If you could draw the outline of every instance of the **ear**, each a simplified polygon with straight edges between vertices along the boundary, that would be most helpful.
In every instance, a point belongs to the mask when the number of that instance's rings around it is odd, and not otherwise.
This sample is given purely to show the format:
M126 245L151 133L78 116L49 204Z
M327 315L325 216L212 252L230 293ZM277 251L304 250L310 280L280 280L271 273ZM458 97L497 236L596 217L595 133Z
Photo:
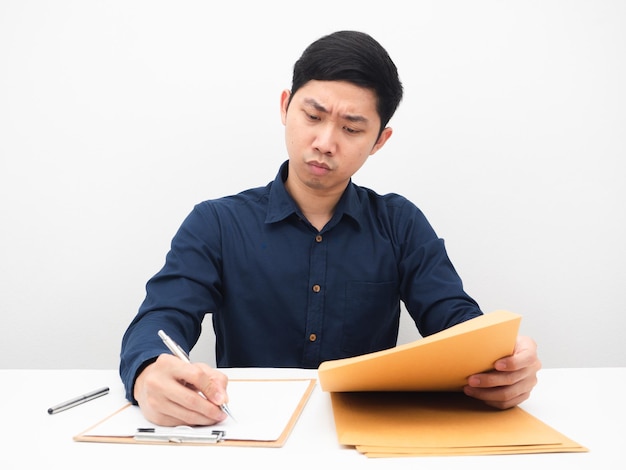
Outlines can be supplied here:
M382 132L378 139L374 145L370 153L370 155L372 155L382 148L387 141L391 136L393 132L392 128L388 127L386 127Z
M291 94L289 90L286 89L282 91L280 98L280 104L281 120L283 125L287 124L286 123L286 116L290 98Z

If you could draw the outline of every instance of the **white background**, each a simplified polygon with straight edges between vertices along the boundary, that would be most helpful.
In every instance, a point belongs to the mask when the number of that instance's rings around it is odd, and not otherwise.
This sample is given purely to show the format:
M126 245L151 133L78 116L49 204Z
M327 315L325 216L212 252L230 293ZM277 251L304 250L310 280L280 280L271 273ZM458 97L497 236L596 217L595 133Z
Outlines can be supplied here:
M385 46L398 66L406 96L392 122L395 133L384 149L369 160L353 181L382 193L397 192L410 198L425 212L446 246L469 291L486 312L503 308L523 315L521 332L536 338L545 367L626 366L624 295L626 291L626 1L574 1L368 1L190 1L0 0L0 368L116 368L122 334L143 300L145 282L161 267L174 232L195 203L268 183L286 157L279 114L279 92L290 87L292 65L309 42L338 29L358 29L370 33ZM193 353L197 359L212 361L210 321L204 322L208 330ZM418 338L414 325L404 319L399 343Z

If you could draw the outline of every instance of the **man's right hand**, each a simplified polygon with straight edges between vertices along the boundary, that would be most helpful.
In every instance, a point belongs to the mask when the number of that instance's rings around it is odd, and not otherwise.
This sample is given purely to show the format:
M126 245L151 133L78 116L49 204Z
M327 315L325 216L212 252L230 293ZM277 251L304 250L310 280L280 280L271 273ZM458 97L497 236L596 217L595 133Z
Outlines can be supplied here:
M223 421L228 416L219 407L228 401L226 390L228 379L224 374L206 364L200 363L188 364L170 354L161 354L156 361L146 367L136 379L133 391L136 399L145 417L156 425L166 426L189 425L210 425Z

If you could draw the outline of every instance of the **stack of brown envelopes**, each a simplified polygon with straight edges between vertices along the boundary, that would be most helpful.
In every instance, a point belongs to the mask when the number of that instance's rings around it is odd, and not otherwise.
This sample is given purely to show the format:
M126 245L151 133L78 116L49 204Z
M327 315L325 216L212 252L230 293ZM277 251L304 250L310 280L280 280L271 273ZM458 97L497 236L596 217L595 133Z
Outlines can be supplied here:
M496 410L460 392L469 375L491 369L496 360L513 352L521 319L519 315L504 311L497 311L468 321L426 338L387 350L347 359L325 362L320 367L318 373L322 390L330 392L337 434L340 444L354 447L369 457L393 457L427 455L475 455L562 452L584 452L588 450L518 407L505 410Z

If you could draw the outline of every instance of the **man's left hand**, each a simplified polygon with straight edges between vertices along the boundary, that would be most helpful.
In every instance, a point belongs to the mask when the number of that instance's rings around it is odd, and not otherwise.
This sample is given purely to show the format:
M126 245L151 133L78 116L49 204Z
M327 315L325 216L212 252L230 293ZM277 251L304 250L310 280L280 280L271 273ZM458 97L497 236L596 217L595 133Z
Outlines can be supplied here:
M537 383L537 373L542 366L537 354L537 345L530 337L520 336L517 340L513 355L496 360L493 371L471 375L468 379L468 383L464 388L464 394L480 400L493 407L501 409L511 408L523 402L529 397L532 390Z

